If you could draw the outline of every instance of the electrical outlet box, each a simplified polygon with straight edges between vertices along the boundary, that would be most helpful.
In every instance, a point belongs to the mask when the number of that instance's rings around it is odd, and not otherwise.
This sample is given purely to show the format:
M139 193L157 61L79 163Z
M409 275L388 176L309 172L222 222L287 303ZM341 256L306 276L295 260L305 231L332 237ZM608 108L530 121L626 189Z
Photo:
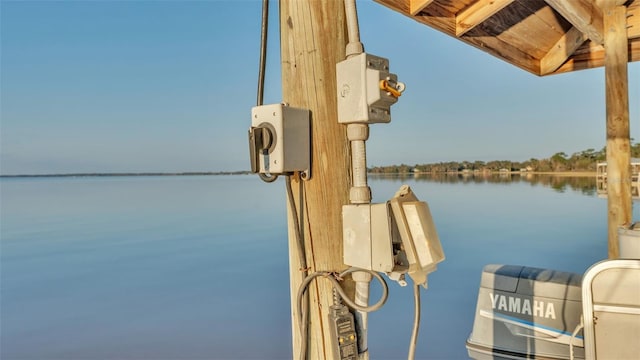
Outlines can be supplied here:
M338 123L387 123L391 121L390 108L397 101L398 97L404 89L404 84L397 81L397 75L389 73L389 61L384 58L365 53L361 53L338 63L336 68L337 76L338 111Z
M252 120L249 135L252 171L257 173L272 174L284 174L299 171L304 173L304 177L308 179L310 174L310 110L291 107L284 104L272 104L253 107L251 113Z
M364 269L382 272L391 272L394 267L394 262L391 238L391 225L386 203L376 204L343 205L342 213L343 217L343 261L347 265Z
M427 203L419 201L408 185L403 185L390 201L393 216L397 224L397 228L403 243L409 265L409 269L408 273L412 278L416 284L421 284L426 287L427 279L427 275L436 270L436 264L444 260L445 256L436 229L434 222Z
M390 212L389 202L384 203L351 205L343 205L343 261L346 265L385 273L394 280L399 282L401 286L407 285L404 281L404 274L408 270L409 266L395 222Z

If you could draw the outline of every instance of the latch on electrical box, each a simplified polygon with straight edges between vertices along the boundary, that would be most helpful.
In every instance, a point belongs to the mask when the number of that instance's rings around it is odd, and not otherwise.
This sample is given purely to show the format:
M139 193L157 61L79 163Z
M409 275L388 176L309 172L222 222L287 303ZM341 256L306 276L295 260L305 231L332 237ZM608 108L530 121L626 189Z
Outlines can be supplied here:
M310 179L310 110L291 107L284 104L273 104L252 107L252 124L248 132L250 152L251 172L256 173L274 175L301 172L302 179Z

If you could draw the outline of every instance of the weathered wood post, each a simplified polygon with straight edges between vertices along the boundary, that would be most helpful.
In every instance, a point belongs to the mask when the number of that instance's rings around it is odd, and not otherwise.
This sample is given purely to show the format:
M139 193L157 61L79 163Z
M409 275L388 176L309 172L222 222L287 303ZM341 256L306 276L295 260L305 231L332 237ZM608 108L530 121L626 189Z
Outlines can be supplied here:
M344 268L342 254L342 205L348 203L350 154L344 126L337 122L336 75L336 63L344 59L346 42L346 24L343 0L321 1L281 0L280 5L280 24L283 100L293 106L311 109L312 145L312 178L304 183L304 200L302 204L298 203L297 208L302 211L301 225L304 229L304 239L306 246L306 258L309 271L336 271ZM309 359L332 359L330 332L327 321L329 307L332 303L332 288L329 282L321 279L310 285ZM297 253L291 209L289 207L289 246L291 299L292 303L293 356L299 356L300 342L296 304L296 294L302 279ZM299 182L293 181L294 194L299 194Z
M605 59L606 105L606 138L608 213L608 258L617 258L619 254L617 233L619 226L630 223L632 215L631 196L630 146L628 82L628 47L626 9L624 5L625 0L602 0L600 3L603 10Z

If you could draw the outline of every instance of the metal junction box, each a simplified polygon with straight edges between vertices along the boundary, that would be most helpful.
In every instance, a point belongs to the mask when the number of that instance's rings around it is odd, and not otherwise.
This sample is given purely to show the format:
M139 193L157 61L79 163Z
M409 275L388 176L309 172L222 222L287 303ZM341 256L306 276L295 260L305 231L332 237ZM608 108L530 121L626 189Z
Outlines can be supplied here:
M252 123L251 132L262 130L265 134L262 141L253 147L259 148L255 150L256 172L263 173L280 174L298 171L310 171L310 110L291 107L284 104L272 104L254 107L251 113Z
M369 54L363 53L347 59L338 63L336 68L337 76L338 110L338 122L343 123L387 123L391 121L390 108L397 101L397 97L381 88L381 81L397 84L397 75L389 73L389 63L387 59ZM404 90L403 84L400 91Z
M391 233L391 226L387 203L379 203L377 204L343 205L342 211L343 219L343 256L345 264L359 268L388 273L393 271L395 264Z

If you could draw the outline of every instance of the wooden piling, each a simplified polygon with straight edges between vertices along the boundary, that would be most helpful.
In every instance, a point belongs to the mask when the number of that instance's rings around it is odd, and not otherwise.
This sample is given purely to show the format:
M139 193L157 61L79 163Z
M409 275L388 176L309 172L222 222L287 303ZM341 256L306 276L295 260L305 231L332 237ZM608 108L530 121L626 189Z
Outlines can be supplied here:
M601 5L603 10L605 58L606 106L606 147L607 169L608 213L608 256L612 259L619 257L618 240L618 229L621 225L630 223L632 214L631 192L630 155L629 104L628 91L628 47L626 9L621 0L602 0Z
M350 157L345 127L337 122L336 87L335 71L336 63L344 59L346 42L346 24L343 0L319 1L281 0L280 5L280 23L283 101L295 107L311 109L312 139L312 178L304 183L304 200L302 204L296 198L298 211L302 211L301 225L304 229L304 241L306 245L306 258L310 273L314 271L337 271L344 268L342 254L342 205L348 203ZM331 339L327 321L329 307L332 303L332 288L329 282L320 279L310 285L309 359L331 359ZM302 279L298 258L291 208L289 208L289 248L292 321L294 358L299 357L300 343L296 305L296 294ZM299 180L293 180L294 195L299 198Z

